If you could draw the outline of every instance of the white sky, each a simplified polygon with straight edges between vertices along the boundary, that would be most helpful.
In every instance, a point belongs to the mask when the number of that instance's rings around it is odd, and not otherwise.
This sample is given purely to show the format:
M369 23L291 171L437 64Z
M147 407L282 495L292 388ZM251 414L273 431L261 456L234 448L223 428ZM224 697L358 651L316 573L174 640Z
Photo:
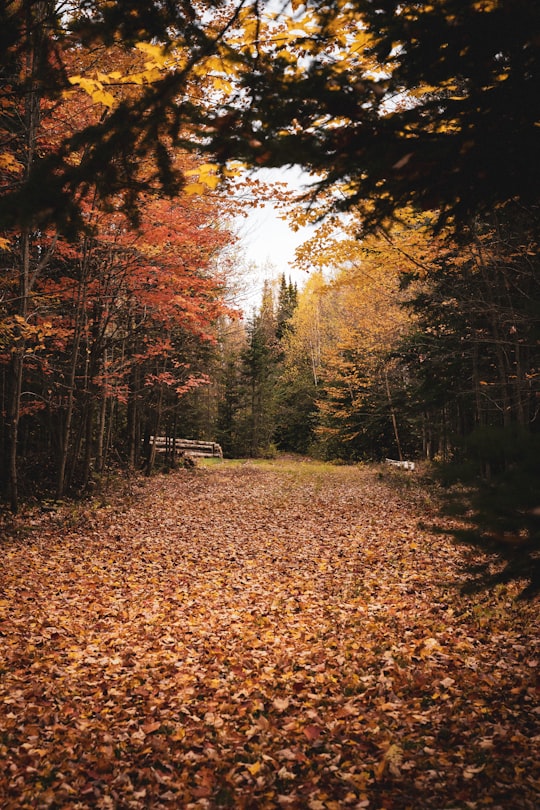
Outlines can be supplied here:
M263 269L270 264L276 268L276 276L283 272L300 283L306 272L299 271L294 267L295 249L310 236L308 229L302 229L296 232L291 229L272 205L267 205L263 208L256 209L240 224L239 233L246 258L250 262L254 262Z
M247 218L238 218L238 233L240 240L240 248L245 259L246 265L255 265L256 271L253 286L253 303L258 306L264 278L277 278L283 273L301 288L309 278L306 272L295 267L295 249L311 236L311 229L307 227L294 231L282 217L282 212L269 202L264 207L254 208ZM301 189L302 174L297 170L264 170L264 180L276 179L281 182L287 181L294 189Z

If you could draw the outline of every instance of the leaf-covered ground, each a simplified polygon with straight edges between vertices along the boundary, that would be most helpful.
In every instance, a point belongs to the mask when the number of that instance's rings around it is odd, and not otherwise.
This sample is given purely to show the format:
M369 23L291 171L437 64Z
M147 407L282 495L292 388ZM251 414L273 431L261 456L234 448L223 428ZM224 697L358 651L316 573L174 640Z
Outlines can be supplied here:
M139 486L136 499L97 509L63 509L18 520L27 530L3 541L1 583L0 804L5 808L287 808L314 810L347 808L400 809L534 808L539 807L537 655L537 603L518 601L519 583L464 597L459 590L471 553L417 526L432 519L427 501L406 496L370 469L329 467L307 463L222 465L156 477Z

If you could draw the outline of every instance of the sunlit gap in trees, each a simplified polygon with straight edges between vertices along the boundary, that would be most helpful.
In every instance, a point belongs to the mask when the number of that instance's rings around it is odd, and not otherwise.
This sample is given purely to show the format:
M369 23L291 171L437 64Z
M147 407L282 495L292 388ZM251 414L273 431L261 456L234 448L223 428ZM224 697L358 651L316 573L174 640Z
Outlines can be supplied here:
M287 220L287 213L292 210L292 203L284 201L280 195L273 198L262 200L254 199L253 208L246 216L238 216L235 222L240 243L246 262L248 288L242 298L241 305L247 314L259 304L264 281L275 279L283 273L301 288L307 279L307 269L301 269L296 265L295 254L296 249L313 235L315 226L309 224L295 228ZM314 182L313 178L296 165L287 168L273 169L260 169L252 174L255 178L266 184L277 183L285 185L289 191L299 196L306 193Z

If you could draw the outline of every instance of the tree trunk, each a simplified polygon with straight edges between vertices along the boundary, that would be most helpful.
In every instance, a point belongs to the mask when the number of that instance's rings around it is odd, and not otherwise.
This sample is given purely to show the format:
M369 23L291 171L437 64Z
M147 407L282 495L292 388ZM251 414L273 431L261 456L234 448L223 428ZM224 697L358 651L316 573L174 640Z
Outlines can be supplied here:
M102 393L99 412L99 422L96 440L96 461L95 459L96 470L100 475L103 471L104 466L105 444L106 423L107 403L107 398L104 391Z
M15 350L12 362L12 380L11 403L9 411L8 424L9 468L9 482L10 508L13 513L17 513L19 505L18 454L18 439L23 372L24 354L19 350Z
M132 370L129 390L128 395L127 412L126 416L127 422L128 458L128 464L129 468L134 469L140 458L140 449L141 429L139 421L139 408L138 404L140 381L140 371L136 364Z
M151 441L145 474L150 477L154 467L157 451L157 436L158 438L161 422L163 400L163 385L160 385L158 401L156 408L155 422L153 440Z
M90 481L92 469L93 430L95 411L95 399L91 389L87 396L87 403L85 417L85 431L84 460L82 474L82 489L86 489Z
M399 434L396 413L393 405L390 388L387 370L385 368L384 372L387 397L389 406L393 428L398 454L399 461L403 461L403 457Z
M75 405L75 397L76 377L80 354L80 344L82 336L84 313L87 291L86 268L86 252L87 246L85 241L81 265L81 278L77 290L77 297L75 305L75 317L72 352L68 385L68 400L64 420L61 441L61 453L58 466L56 496L60 498L65 494L67 465L69 453L72 425Z

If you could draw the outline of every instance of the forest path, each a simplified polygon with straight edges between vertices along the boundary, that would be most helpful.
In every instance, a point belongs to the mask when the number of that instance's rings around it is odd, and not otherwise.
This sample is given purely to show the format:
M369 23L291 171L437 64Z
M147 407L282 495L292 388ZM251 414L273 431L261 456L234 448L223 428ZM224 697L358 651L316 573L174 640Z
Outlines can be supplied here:
M371 469L297 462L226 464L154 477L137 488L137 497L109 507L37 516L25 535L4 543L0 606L1 662L0 695L0 804L6 808L290 808L301 810L441 808L533 808L539 805L537 663L533 647L539 636L535 604L517 601L518 583L465 597L460 592L465 563L477 559L445 537L418 528L434 519L428 499L391 486Z

